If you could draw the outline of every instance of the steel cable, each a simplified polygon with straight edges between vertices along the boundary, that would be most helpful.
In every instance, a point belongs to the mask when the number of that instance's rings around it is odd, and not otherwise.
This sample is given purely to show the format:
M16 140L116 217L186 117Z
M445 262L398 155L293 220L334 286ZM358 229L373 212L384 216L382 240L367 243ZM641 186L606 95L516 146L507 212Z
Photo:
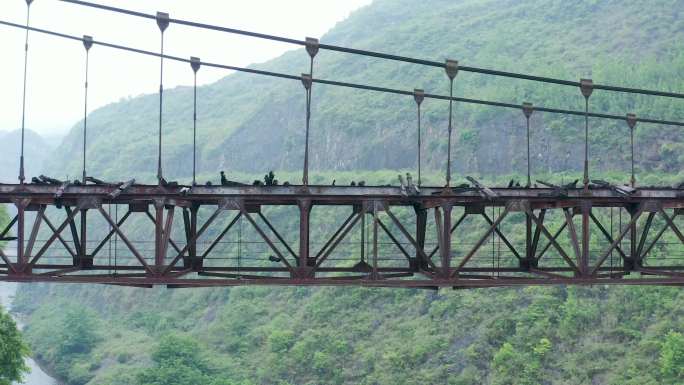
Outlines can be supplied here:
M314 83L387 93L410 96L415 94L411 91L369 85L359 84L323 79L311 79ZM521 104L481 100L469 98L424 93L424 97L433 99L460 102L464 103L516 109L521 110ZM287 74L271 71L240 67L208 62L200 62L204 66L273 77L301 81L301 76ZM93 40L93 44L125 51L187 63L191 63L190 59L164 54L116 44ZM583 116L624 121L627 117L620 115L590 112L587 114L583 111L569 110L535 106L536 111L578 116ZM72 40L76 40L80 42L83 38L33 27L28 27L14 23L0 20L0 25L19 28ZM636 122L667 125L684 127L684 122L637 117Z

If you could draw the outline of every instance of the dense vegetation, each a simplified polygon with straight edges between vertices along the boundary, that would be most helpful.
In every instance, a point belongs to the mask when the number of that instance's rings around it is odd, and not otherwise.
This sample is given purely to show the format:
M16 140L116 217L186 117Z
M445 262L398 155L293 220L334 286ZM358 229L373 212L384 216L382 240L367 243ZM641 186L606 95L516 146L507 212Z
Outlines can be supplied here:
M27 339L37 355L70 384L213 384L229 385L399 384L679 384L684 382L684 294L681 289L624 287L487 289L468 291L439 291L333 288L134 289L88 286L22 286L16 307L28 315ZM453 57L465 64L567 78L592 77L597 82L670 90L684 90L684 54L679 46L684 38L684 3L660 0L646 7L638 1L554 1L432 0L423 2L378 0L335 27L322 41L436 59ZM299 83L237 74L200 89L201 177L216 179L219 169L227 169L231 177L247 181L271 168L284 180L297 181L302 150L303 92ZM335 177L339 184L362 179L382 184L396 182L396 173L414 169L415 110L412 99L315 85L312 134L314 183L328 183ZM99 177L152 180L157 97L148 95L116 103L91 113L90 170ZM524 169L523 123L520 111L506 111L456 104L456 163L457 175L478 174L503 184ZM316 76L447 94L447 79L440 70L323 52L317 57ZM579 165L581 119L534 114L534 176L560 182L574 179ZM679 129L642 124L637 129L638 178L641 184L671 184L684 178L684 133ZM457 79L457 95L486 99L576 109L582 108L579 91L461 73ZM165 106L165 167L169 177L189 180L191 90L183 87L169 91ZM626 182L628 138L625 123L592 120L592 171L607 179ZM592 98L592 109L619 114L634 110L639 115L681 120L682 101L597 93ZM439 184L446 146L446 103L427 100L424 114L426 161L432 183ZM78 157L63 157L79 152L78 124L61 146L51 170L78 170ZM306 55L299 49L258 67L297 74L306 70Z
M9 385L16 381L20 381L28 370L24 360L29 355L29 350L20 333L15 322L3 308L0 302L0 385ZM0 227L4 227L8 222L9 218L4 207L0 206ZM3 243L0 243L1 248Z
M24 361L29 354L28 346L24 342L15 322L8 313L4 311L0 304L0 385L11 385L13 382L22 380L24 374L29 371Z
M49 295L50 300L35 304L27 297L19 299L26 312L35 309L28 332L29 341L42 358L53 363L72 384L169 384L476 384L680 384L684 379L684 292L678 288L649 288L627 287L494 289L467 291L438 291L331 288L242 288L226 289L152 290L65 286L49 288L44 286L31 292L37 296ZM75 303L98 311L77 314L86 326L72 320ZM64 372L62 364L72 362L71 370Z

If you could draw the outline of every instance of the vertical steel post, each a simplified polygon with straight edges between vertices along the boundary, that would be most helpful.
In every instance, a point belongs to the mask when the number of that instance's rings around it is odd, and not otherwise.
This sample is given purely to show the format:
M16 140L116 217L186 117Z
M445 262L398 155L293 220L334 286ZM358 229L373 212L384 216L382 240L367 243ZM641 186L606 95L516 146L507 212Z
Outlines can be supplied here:
M201 261L197 261L197 222L198 212L199 206L193 205L190 209L190 241L189 254L191 258L191 264L192 268L201 267Z
M196 133L197 111L197 73L200 68L201 62L199 58L195 57L191 57L191 67L193 71L194 75L193 90L193 159L192 182L192 186L196 186Z
M421 250L425 249L426 232L427 224L427 210L417 205L414 205L414 209L416 216L416 243L420 250L416 250L416 255L415 257L418 262L417 266L423 269L427 268L427 261L422 258Z
M164 203L162 199L157 199L154 201L155 213L155 272L160 273L163 269L164 257L165 257L163 253L165 249L163 242L164 210Z
M414 100L417 105L417 158L418 180L417 184L420 188L422 182L421 175L421 113L421 105L424 99L424 90L420 89L414 89Z
M532 243L533 243L532 238L532 219L529 214L526 213L526 247L526 251L525 256L528 261L532 260L534 257L534 253Z
M361 235L360 240L361 238L360 247L360 258L361 262L365 262L365 257L366 235L366 213L367 213L365 205L363 205L360 210L361 221L360 232L361 230Z
M452 121L453 90L453 86L454 80L458 72L458 61L454 60L446 60L445 66L445 70L450 81L449 115L448 130L448 147L447 156L446 179L446 187L450 187L451 175L451 155Z
M22 114L21 133L20 156L19 175L18 177L20 184L24 184L25 177L24 162L24 152L25 130L25 121L26 99L27 72L28 52L28 45L30 13L30 6L33 0L26 0L27 7L26 20L25 47L24 63L23 84Z
M452 244L451 221L452 203L446 203L441 206L443 210L442 238L443 247L440 249L441 253L441 257L442 273L444 278L449 278L451 274L451 252Z
M378 268L378 208L378 203L373 201L373 252L372 279L379 279Z
M630 113L626 115L626 120L628 125L630 129L630 141L631 155L630 159L631 167L631 173L630 184L633 189L636 183L635 174L635 170L634 147L634 132L637 122L637 118L635 114Z
M162 165L162 117L163 95L163 73L164 51L164 32L167 28L169 24L169 13L157 12L156 21L161 33L160 66L160 75L159 98L159 116L158 139L158 165L157 174L158 184L162 185L163 180Z
M85 186L87 173L86 170L86 157L87 135L87 122L88 100L88 85L89 63L89 51L93 44L93 40L91 36L84 35L82 40L85 50L85 72L84 95L84 108L83 131L83 153L82 178L82 182Z
M82 209L80 215L80 248L77 253L78 257L78 263L80 267L86 259L87 247L87 209Z
M19 267L18 271L23 271L25 266L28 262L28 259L24 252L25 230L25 214L26 204L24 201L15 204L17 209L17 244L16 248L17 258L17 263Z
M630 242L630 257L631 269L635 268L638 257L637 252L637 236L638 238L637 229L637 223L633 220L638 213L638 208L634 205L628 205L626 208L630 216L630 226L629 230Z
M201 266L201 258L198 259L197 252L196 233L197 235L197 213L199 208L196 204L192 204L189 209L183 207L183 216L188 254L183 257L183 264L184 268L189 268L196 269ZM213 249L213 245L208 249L209 250Z
M311 200L307 199L301 199L297 201L300 213L299 228L299 251L298 262L300 274L303 277L308 277L308 271L310 270L308 264L310 248L310 243L309 239L310 235L310 224Z
M580 79L580 88L581 92L585 99L585 128L584 163L584 174L583 179L584 191L588 193L589 183L589 166L588 155L589 151L588 136L588 104L589 98L593 91L593 83L591 79Z
M582 248L581 259L579 262L579 267L580 273L583 277L588 273L589 269L590 245L590 216L592 208L592 202L587 200L583 200L581 204L582 218Z

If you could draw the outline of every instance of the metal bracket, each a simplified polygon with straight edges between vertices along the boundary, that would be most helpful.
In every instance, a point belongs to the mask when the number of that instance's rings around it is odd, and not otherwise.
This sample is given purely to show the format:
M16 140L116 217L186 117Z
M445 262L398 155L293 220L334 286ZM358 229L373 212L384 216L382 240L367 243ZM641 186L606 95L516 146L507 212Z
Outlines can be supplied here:
M589 98L591 95L593 91L593 81L590 79L580 79L580 89L582 94L585 98Z
M445 69L448 77L452 80L455 78L458 72L458 62L457 60L453 60L447 59L445 63Z
M93 44L93 40L92 36L86 35L84 35L82 41L83 39L83 44L87 52L91 48Z
M526 118L530 118L534 111L534 108L532 103L524 102L522 105L522 111Z
M156 21L159 28L162 33L166 30L169 24L169 14L167 13L161 12L157 12L156 17Z
M312 82L312 76L309 74L304 74L304 72L301 76L301 81L305 89L308 90L311 88Z
M306 50L310 56L311 58L315 57L319 50L319 40L315 38L307 37L305 39L305 44Z
M413 94L415 102L420 106L424 99L425 95L424 90L422 89L414 89L414 94Z
M191 67L195 74L196 73L197 73L200 68L201 64L201 62L200 58L196 57L191 57L190 60Z
M630 129L634 129L636 125L637 121L637 117L636 115L632 113L628 113L626 116L626 120L628 125Z

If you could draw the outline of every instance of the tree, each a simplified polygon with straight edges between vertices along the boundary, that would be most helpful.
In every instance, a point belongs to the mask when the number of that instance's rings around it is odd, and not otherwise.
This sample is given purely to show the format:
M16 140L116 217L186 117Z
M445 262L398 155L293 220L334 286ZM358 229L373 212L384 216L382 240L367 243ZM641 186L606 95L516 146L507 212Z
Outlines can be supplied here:
M139 384L151 385L223 385L229 383L212 377L208 363L197 341L189 337L171 334L164 337L152 355L155 366L149 369L145 369L139 373L137 379Z
M27 346L24 342L14 320L0 307L0 385L9 385L15 382L21 382L23 375L29 372L29 368L26 366L25 361L29 354L29 350Z
M97 344L98 337L95 332L96 328L96 321L95 317L91 312L79 307L73 307L67 311L61 329L60 354L64 356L87 353Z
M660 357L660 367L661 373L666 380L672 381L672 383L682 383L676 380L684 380L684 335L678 332L671 331L665 336L665 340L661 346Z

